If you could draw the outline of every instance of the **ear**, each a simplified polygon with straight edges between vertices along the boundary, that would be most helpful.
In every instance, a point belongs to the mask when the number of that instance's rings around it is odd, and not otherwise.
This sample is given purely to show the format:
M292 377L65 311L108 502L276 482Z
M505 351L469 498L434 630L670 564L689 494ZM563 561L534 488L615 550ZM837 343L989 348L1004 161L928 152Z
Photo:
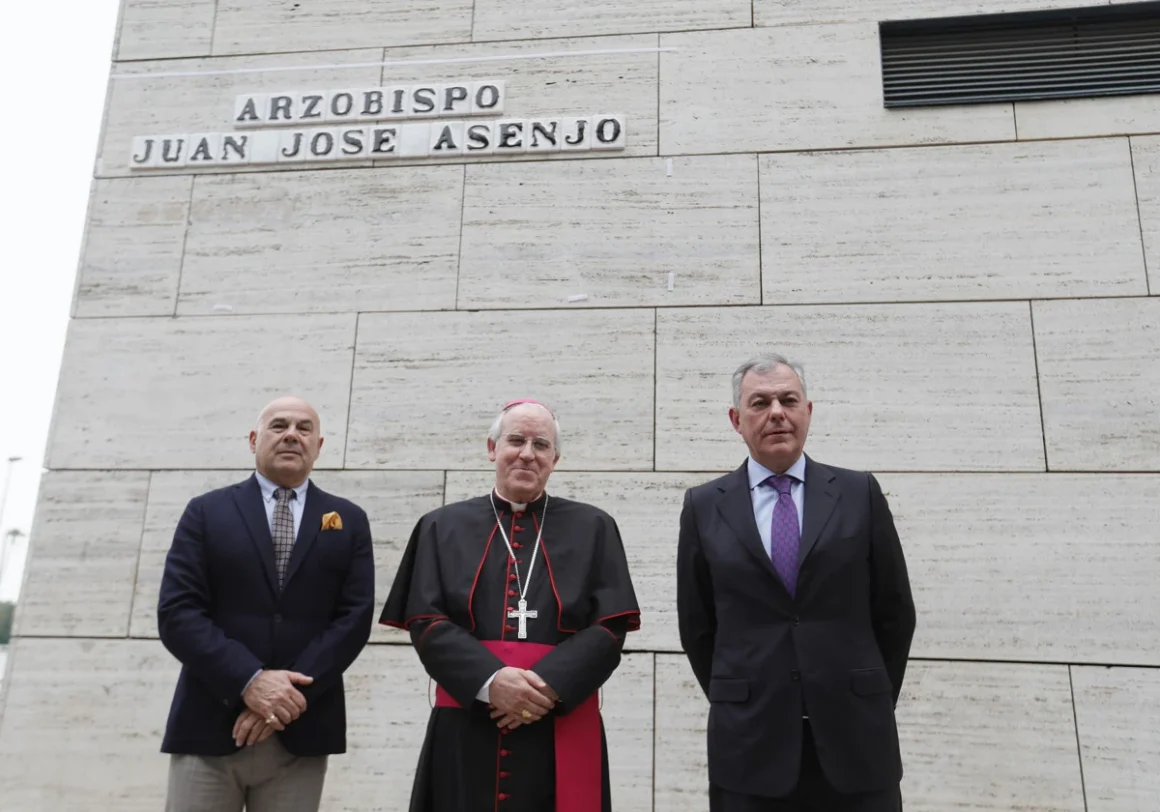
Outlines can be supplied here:
M806 407L807 409L807 413L812 416L812 414L813 406L812 401L807 401Z
M740 412L735 408L730 406L729 413L730 421L735 431L740 433Z
M257 434L256 430L252 430L249 434L249 445L251 453L256 453L256 446Z
M490 462L495 462L497 458L496 447L496 442L489 437L487 441L488 453L488 457Z
M317 452L320 453L324 443L324 438L320 437L318 441Z

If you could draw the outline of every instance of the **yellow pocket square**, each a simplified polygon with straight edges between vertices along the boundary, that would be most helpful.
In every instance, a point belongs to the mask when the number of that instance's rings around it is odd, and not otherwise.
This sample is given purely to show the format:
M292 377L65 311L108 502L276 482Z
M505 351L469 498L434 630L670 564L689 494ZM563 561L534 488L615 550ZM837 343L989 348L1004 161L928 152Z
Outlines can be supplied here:
M328 512L322 518L322 523L321 530L342 530L342 523L341 518L337 512Z

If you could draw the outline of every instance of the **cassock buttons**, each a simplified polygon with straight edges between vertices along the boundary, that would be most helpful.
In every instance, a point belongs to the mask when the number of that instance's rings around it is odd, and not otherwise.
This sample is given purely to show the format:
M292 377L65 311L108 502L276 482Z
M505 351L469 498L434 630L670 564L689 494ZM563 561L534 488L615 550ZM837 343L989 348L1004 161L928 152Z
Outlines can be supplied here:
M506 757L510 755L510 751L506 749L501 749L500 753L501 757Z
M512 547L515 549L520 549L522 545L518 542L512 542Z
M517 631L516 626L506 625L504 627L505 631L509 632L513 632ZM511 608L514 610L514 607Z
M518 595L518 592L515 590L509 589L508 594L510 597L514 597Z
M508 579L509 581L513 581L517 580L517 575L514 573L510 573Z
M522 511L520 511L514 513L514 517L518 519L518 518L522 518L524 514Z
M501 771L499 775L501 779L505 779L511 777L511 773L507 771Z
M506 801L510 796L506 793L499 793L497 797L499 801Z

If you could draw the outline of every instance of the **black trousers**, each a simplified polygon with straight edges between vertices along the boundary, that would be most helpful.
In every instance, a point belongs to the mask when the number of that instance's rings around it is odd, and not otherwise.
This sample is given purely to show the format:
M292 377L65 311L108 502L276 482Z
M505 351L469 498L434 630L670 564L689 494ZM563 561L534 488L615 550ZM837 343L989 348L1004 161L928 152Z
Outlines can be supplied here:
M885 790L866 793L841 794L828 783L818 760L816 748L809 722L804 720L802 764L798 784L790 795L780 798L770 798L737 794L710 783L710 812L902 812L900 789L896 786Z

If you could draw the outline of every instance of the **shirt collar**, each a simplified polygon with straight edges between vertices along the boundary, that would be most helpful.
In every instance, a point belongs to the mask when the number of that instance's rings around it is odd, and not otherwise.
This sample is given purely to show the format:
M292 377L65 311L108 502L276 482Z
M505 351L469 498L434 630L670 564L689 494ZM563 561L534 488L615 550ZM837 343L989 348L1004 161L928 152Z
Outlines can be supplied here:
M279 486L274 483L259 472L255 471L255 476L259 484L264 501L272 501L274 498L274 492ZM296 494L296 498L299 504L304 504L305 497L309 484L309 478L293 489Z
M756 488L776 473L755 460L750 456L747 461L748 478L750 491ZM804 452L798 459L785 473L804 484L806 469L806 460Z

